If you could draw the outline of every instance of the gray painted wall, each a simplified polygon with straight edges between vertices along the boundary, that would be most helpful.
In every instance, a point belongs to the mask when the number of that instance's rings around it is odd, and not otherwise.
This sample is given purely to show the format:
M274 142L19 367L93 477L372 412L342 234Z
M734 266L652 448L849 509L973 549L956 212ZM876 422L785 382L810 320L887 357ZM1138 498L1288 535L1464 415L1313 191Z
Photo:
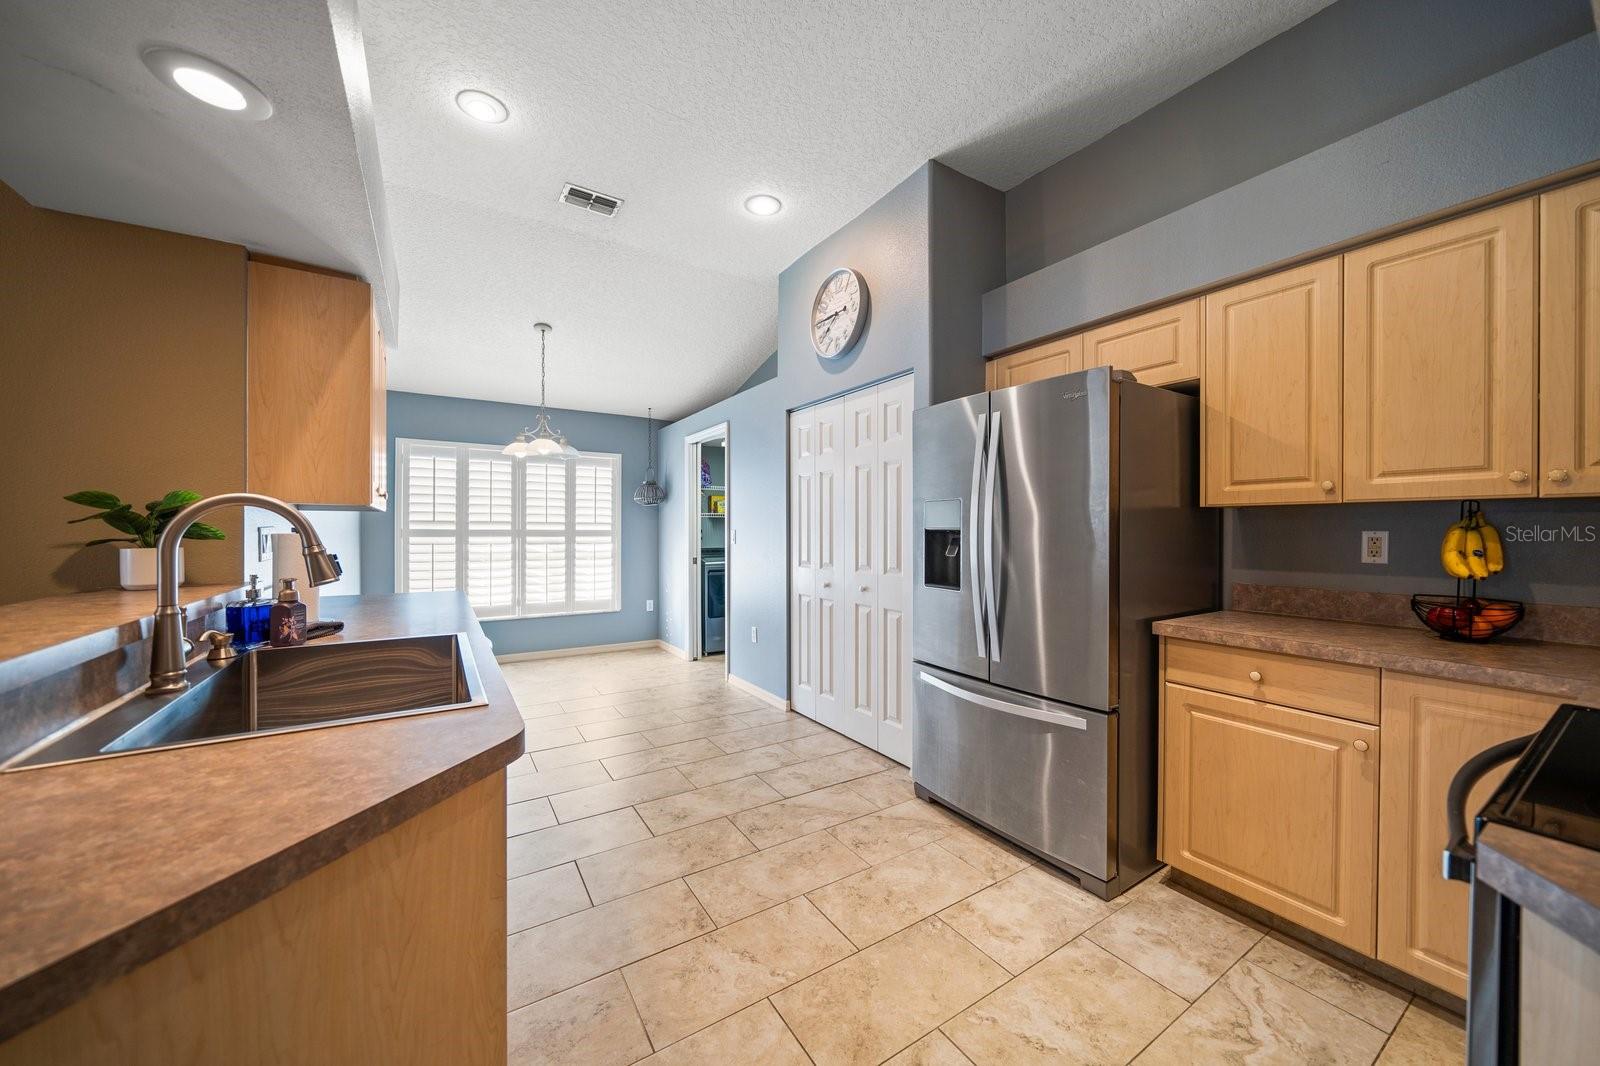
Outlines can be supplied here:
M1003 277L1001 194L934 162L921 167L854 220L807 252L779 276L777 375L661 430L659 440L669 497L661 509L662 639L682 648L687 646L691 574L687 565L687 510L695 495L683 487L683 443L686 437L725 420L730 426L730 508L728 656L731 673L781 697L787 694L787 415L791 410L910 371L916 375L917 405L982 390L980 294ZM819 360L810 344L809 325L812 300L824 278L839 266L852 266L865 276L870 296L869 319L857 347L842 361ZM750 642L751 626L757 627L759 643Z
M984 351L994 352L1357 237L1600 158L1600 42L1590 33L1109 239L984 295Z
M551 421L579 450L622 454L622 610L615 612L546 618L486 621L482 624L498 655L649 640L657 637L657 615L645 611L646 600L657 598L659 554L657 512L632 503L632 490L645 479L647 422L641 418L551 409ZM397 487L395 438L407 438L482 444L503 444L533 421L537 409L521 405L390 391L388 395L389 485ZM369 593L393 593L395 582L395 514L392 510L361 515L362 590Z
M1227 590L1237 581L1405 594L1453 592L1454 583L1441 570L1437 551L1445 528L1459 516L1457 502L1361 504L1233 509L1225 513L1224 544ZM1483 585L1485 594L1528 601L1600 607L1600 499L1483 501L1486 517L1501 531L1507 558L1506 569ZM1371 566L1358 561L1362 533L1367 530L1388 530L1390 537L1389 564Z
M1007 280L1011 281L1594 30L1587 0L1340 0L1006 193Z
M930 325L929 396L936 403L973 394L985 388L982 336L982 304L972 296L989 291L1004 281L1005 255L1003 236L1006 196L989 186L941 165L930 167L929 242Z

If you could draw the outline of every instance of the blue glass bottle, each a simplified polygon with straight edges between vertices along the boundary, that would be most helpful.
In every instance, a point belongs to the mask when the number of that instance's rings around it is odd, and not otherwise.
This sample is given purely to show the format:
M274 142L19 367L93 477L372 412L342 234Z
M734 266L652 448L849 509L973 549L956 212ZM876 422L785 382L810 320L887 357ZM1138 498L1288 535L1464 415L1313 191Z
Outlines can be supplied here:
M253 574L249 578L249 586L245 594L245 599L233 601L227 604L225 609L226 627L233 637L234 645L240 649L265 642L268 638L271 603L261 599L257 575Z

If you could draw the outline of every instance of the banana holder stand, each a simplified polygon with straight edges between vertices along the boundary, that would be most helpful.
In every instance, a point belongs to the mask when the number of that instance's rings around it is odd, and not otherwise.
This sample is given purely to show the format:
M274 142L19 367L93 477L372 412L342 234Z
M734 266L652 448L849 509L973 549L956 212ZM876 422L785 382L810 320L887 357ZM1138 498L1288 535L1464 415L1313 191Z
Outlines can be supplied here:
M1427 627L1446 639L1471 642L1492 640L1521 622L1525 612L1524 605L1518 601L1481 599L1478 594L1479 580L1499 571L1504 564L1498 534L1483 517L1479 500L1464 500L1461 504L1458 521L1447 531L1441 550L1441 558L1447 573L1456 578L1454 596L1413 595L1411 602L1412 610Z

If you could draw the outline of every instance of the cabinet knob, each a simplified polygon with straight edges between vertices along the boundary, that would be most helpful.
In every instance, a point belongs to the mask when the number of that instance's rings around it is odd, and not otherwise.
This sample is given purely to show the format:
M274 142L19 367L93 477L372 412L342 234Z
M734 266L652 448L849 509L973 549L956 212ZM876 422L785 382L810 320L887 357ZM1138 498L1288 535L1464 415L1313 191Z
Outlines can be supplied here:
M1561 469L1554 469L1548 472L1548 480L1553 483L1560 484L1566 483L1570 478L1569 470Z
M1369 745L1367 741L1360 739L1358 739L1353 742L1354 749L1359 752L1365 752L1369 750Z
M1262 681L1262 676L1261 671L1253 670L1249 672L1248 676L1251 681L1258 683Z
M1515 484L1521 484L1528 481L1529 476L1524 470L1513 470L1508 474L1508 479Z
M1335 487L1335 483L1330 480L1323 480L1320 485L1321 490L1325 492L1332 492Z
M823 581L821 587L825 589L831 588L831 582L827 581Z
M379 499L387 499L387 490L380 486L375 486L374 493Z
M865 585L861 585L858 592L865 593L869 592L869 586Z

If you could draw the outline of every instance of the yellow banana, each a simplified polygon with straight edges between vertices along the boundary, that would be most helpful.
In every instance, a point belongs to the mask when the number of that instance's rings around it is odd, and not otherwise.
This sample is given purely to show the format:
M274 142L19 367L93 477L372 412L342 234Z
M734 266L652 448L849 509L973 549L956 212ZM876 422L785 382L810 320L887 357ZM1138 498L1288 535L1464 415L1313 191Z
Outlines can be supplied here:
M1474 579L1481 580L1489 576L1490 572L1487 562L1486 544L1478 523L1475 519L1466 528L1466 561L1471 575Z
M1472 574L1466 557L1467 543L1467 520L1463 519L1451 525L1447 530L1442 543L1440 552L1441 562L1446 573L1455 578L1462 579L1470 578Z
M1504 568L1504 553L1501 539L1496 528L1480 517L1478 528L1484 543L1485 559L1489 573L1493 574L1501 572Z

